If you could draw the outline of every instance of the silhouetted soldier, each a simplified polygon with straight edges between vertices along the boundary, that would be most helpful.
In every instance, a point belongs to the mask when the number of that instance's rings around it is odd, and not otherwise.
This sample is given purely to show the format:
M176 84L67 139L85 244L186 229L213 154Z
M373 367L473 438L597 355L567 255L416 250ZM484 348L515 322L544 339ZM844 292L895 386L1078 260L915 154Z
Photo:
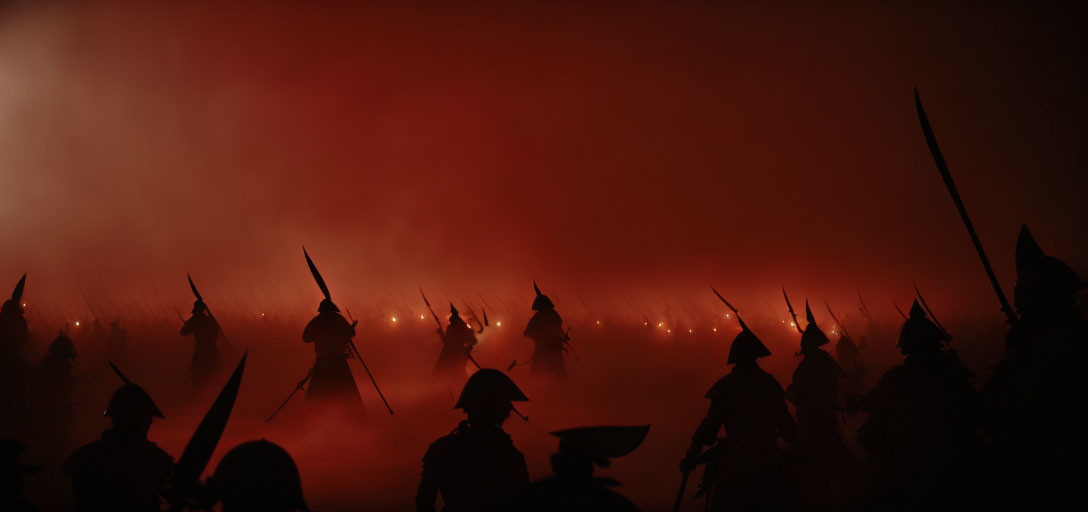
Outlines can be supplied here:
M443 346L433 374L450 378L462 378L465 374L465 368L469 360L469 355L474 346L478 343L474 332L459 315L458 310L450 303L451 314L448 326L443 334L440 327L438 332L442 340Z
M705 395L711 402L708 412L692 437L692 443L681 465L681 471L692 471L698 462L703 446L716 445L716 453L712 453L707 469L707 486L702 491L710 495L709 510L777 510L797 508L801 503L797 488L784 457L777 444L779 438L791 444L796 436L795 422L788 412L783 389L774 377L760 368L756 360L772 354L738 316L742 329L731 344L727 363L735 365L730 373L718 380ZM717 438L718 432L724 427L726 438Z
M816 323L809 306L806 301L806 313L807 325L801 337L800 347L803 357L793 375L791 383L785 391L786 398L795 405L797 417L797 436L793 451L799 456L798 480L807 510L824 510L837 509L835 494L832 488L831 479L842 484L852 479L856 474L857 462L841 437L838 419L840 409L840 380L846 376L836 361L820 347L827 344L829 340Z
M921 306L915 301L901 330L897 344L905 358L904 363L889 370L869 393L859 400L859 408L870 415L858 433L858 441L871 455L863 473L868 482L864 500L867 508L904 510L957 509L972 509L971 481L980 474L970 462L981 463L984 452L976 434L981 403L962 365L941 347L948 336L930 320Z
M110 330L107 339L107 349L108 359L123 365L127 360L127 345L130 335L122 326L119 319L110 322Z
M435 510L436 496L441 493L446 512L471 511L482 510L500 498L529 483L528 472L524 457L514 446L510 438L501 427L513 409L512 402L528 400L514 382L501 371L493 369L480 369L467 380L455 407L464 410L467 416L452 432L431 444L424 457L422 476L415 499L417 512L429 512Z
M839 339L835 347L835 359L846 375L842 382L842 394L851 397L858 397L866 393L871 385L871 375L861 356L860 348L854 344L853 340L844 333Z
M282 447L263 439L243 443L230 450L220 461L213 475L208 480L205 487L213 506L216 501L222 503L222 512L305 512L309 510L305 501L298 468L292 458Z
M73 409L75 402L75 384L74 367L76 363L77 353L74 344L63 330L48 348L42 360L39 364L36 382L38 395L34 404L38 435L49 437L49 445L65 454L72 448L69 444L72 438L73 418Z
M194 394L199 393L208 388L219 371L221 366L221 359L216 344L220 334L220 327L215 318L210 315L206 304L198 298L194 303L192 310L192 315L183 325L180 332L181 336L193 334L195 340L193 356L189 372Z
M22 499L21 494L25 486L24 481L25 475L38 472L41 467L21 463L20 458L25 452L26 448L23 444L9 438L0 438L0 510L8 512L33 512L37 509Z
M559 314L555 311L553 302L546 296L542 294L538 286L533 282L536 296L532 304L532 310L536 312L530 319L523 334L534 341L534 350L531 360L531 373L565 378L566 370L563 358L563 354L566 350L565 344L570 340L563 328L563 321Z
M26 357L26 349L31 338L21 301L26 279L25 273L15 286L10 299L5 301L0 308L0 433L13 433L20 428L19 419L25 418L26 406L27 384L32 375L33 365Z
M639 426L605 426L576 428L550 432L560 438L559 451L549 458L555 475L531 484L517 493L507 506L498 507L497 510L509 510L550 512L567 511L633 512L639 509L625 497L608 488L621 485L612 478L593 476L594 466L606 468L611 465L611 458L621 457L634 451L644 440L649 430L649 425Z
M114 393L104 414L111 419L113 427L103 432L101 439L79 448L64 465L64 472L71 478L76 511L159 511L162 492L168 483L173 467L172 457L147 439L147 434L153 419L164 417L149 395L138 385L127 381Z
M318 315L307 324L302 335L303 342L314 344L316 356L312 369L310 385L306 393L306 400L313 403L326 403L337 406L347 414L361 419L366 417L364 405L347 362L349 355L349 343L355 334L355 323L350 323L340 314L337 306L330 299L323 299L319 305Z
M990 417L987 428L992 434L1001 459L1008 463L1003 472L1009 479L1004 488L1020 494L1014 506L1029 505L1033 508L1061 508L1079 498L1084 471L1070 471L1069 467L1082 467L1087 455L1082 438L1087 427L1083 410L1078 404L1083 403L1086 380L1083 367L1088 347L1088 323L1082 318L1076 295L1087 284L1068 266L1060 260L1042 253L1026 226L1021 229L1016 248L1016 266L1018 277L1013 298L1021 319L1008 334L1006 355L988 381L985 391ZM1073 440L1062 432L1073 433Z

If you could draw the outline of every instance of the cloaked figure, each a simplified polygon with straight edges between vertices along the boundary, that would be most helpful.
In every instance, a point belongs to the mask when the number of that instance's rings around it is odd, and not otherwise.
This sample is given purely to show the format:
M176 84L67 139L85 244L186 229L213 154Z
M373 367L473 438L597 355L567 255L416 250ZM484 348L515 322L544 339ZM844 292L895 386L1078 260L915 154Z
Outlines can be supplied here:
M72 448L68 445L72 438L73 422L73 409L75 402L75 381L74 370L78 355L74 344L66 332L62 331L47 349L38 367L36 383L38 393L34 404L36 421L39 437L44 436L50 437L47 444L65 453Z
M611 464L611 459L624 456L634 451L644 440L649 430L649 425L638 426L603 426L575 428L550 432L560 439L559 450L549 458L555 475L531 484L517 493L510 501L495 510L515 510L533 512L634 512L639 509L627 498L611 489L621 484L612 478L594 476L594 467L608 468Z
M867 392L872 383L872 376L862 357L860 348L847 334L843 333L835 344L835 358L845 375L842 381L841 386L843 395L850 397L858 397Z
M121 326L121 319L110 321L110 326L109 333L106 340L108 359L122 365L127 361L129 335L128 331Z
M312 274L325 297L319 304L318 315L307 324L301 337L304 343L313 343L316 355L310 375L310 384L306 392L306 401L312 404L319 404L334 408L346 418L359 421L365 420L366 414L363 402L348 364L348 360L351 355L349 351L357 322L350 323L339 313L339 309L333 302L323 279L304 249L304 255Z
M774 377L759 367L757 360L772 354L738 316L742 330L731 343L727 363L734 365L730 373L718 380L705 395L711 402L707 413L692 437L692 443L680 465L681 471L690 472L700 463L706 462L703 485L699 494L709 496L709 510L791 510L801 506L799 492L784 453L778 447L779 438L790 444L796 439L796 426L788 410L783 389ZM719 439L718 434L724 427L725 437ZM708 444L715 447L700 454Z
M214 384L214 377L219 373L221 366L221 359L216 343L220 336L220 327L214 317L210 315L207 305L200 299L196 299L194 303L191 317L185 321L180 331L181 336L193 335L195 340L193 355L189 371L189 376L194 394L200 394Z
M1001 472L1009 479L1002 487L1013 492L1014 506L1029 506L1036 509L1061 508L1080 499L1083 471L1068 471L1074 467L1081 467L1088 456L1080 439L1088 426L1081 406L1088 385L1083 367L1088 352L1088 326L1078 303L1077 296L1087 285L1066 263L1043 253L1025 225L1019 235L1015 255L1018 277L1013 298L1020 318L1008 334L1005 356L988 381L984 393L988 411L987 430L992 433L999 460L1006 462Z
M440 492L447 512L478 511L494 507L497 502L529 483L528 471L524 457L501 427L514 408L513 402L523 402L529 400L508 376L496 369L481 369L474 373L465 384L455 407L464 411L467 417L449 434L440 438L430 445L423 459L423 472L415 499L417 512L434 512L436 498Z
M977 435L980 417L981 402L962 365L941 346L948 336L927 317L916 299L899 334L897 346L905 357L903 364L890 369L869 393L859 400L858 407L870 415L858 432L858 443L871 454L862 474L866 481L862 493L862 504L865 509L930 510L974 509L982 493L974 492L976 479L980 478L985 452L984 445Z
M820 348L829 343L829 339L819 327L806 301L807 326L802 334L800 344L802 359L798 365L785 392L786 399L795 405L797 418L796 427L797 435L792 452L797 455L797 477L806 510L833 510L839 508L833 484L841 486L851 481L856 475L858 463L842 438L838 419L840 411L840 382L846 375L829 353Z
M567 374L563 357L569 337L563 329L563 320L555 310L554 304L546 295L542 294L535 281L533 284L536 296L532 304L532 310L536 312L530 319L522 335L534 341L534 351L531 357L531 374L555 377L565 379Z
M230 450L221 460L203 488L211 504L222 503L222 512L308 512L308 507L304 498L300 475L297 466L288 452L278 445L262 439L243 443Z
M165 418L160 410L145 390L118 373L125 382L112 396L104 414L110 418L113 427L103 432L101 439L80 447L64 465L64 471L71 479L76 511L159 511L163 493L171 476L174 465L172 457L147 438L148 432L154 418Z
M21 301L26 280L25 273L17 283L10 298L0 306L0 432L11 433L20 428L20 421L25 422L27 386L33 372L33 364L25 354L31 338Z
M471 351L478 342L475 333L459 315L458 311L451 302L450 307L451 313L448 326L444 332L438 327L438 333L442 341L443 346L434 370L434 375L449 378L463 378L465 374L465 368L469 361Z
M23 463L20 459L26 451L26 446L19 442L12 439L0 437L0 510L8 512L32 512L38 509L22 499L21 495L25 485L24 479L26 475L37 473L41 468L36 466Z

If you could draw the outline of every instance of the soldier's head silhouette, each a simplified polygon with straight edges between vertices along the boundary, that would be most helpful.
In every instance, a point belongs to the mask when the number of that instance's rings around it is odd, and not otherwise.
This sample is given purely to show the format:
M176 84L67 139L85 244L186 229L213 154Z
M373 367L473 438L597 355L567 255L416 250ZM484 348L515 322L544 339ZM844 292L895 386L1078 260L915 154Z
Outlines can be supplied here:
M533 285L535 293L536 294L531 307L533 311L538 311L554 309L554 305L550 299L541 292L535 281L534 280Z
M634 451L643 442L649 431L650 425L640 426L601 426L576 428L554 431L549 434L560 438L559 451L551 456L550 460L554 472L560 476L576 478L589 478L593 471L594 465L605 468L610 466L612 458L622 457Z
M198 299L194 301L193 306L191 313L196 314L207 311L208 307L202 299Z
M771 353L762 342L748 327L742 319L738 316L737 318L742 328L741 332L735 337L731 345L727 362L729 364L735 364L754 363L757 359L771 355Z
M224 512L246 511L293 512L308 510L304 497L298 468L290 455L281 446L262 439L243 443L229 451L221 460L207 483L208 489L216 500L222 502Z
M139 432L146 434L150 427L153 418L165 418L148 393L140 386L132 382L114 365L110 363L111 367L122 381L123 385L114 392L103 415L110 417L115 429L127 431Z
M526 396L506 374L496 369L485 368L477 371L467 380L454 408L464 410L470 424L489 424L500 425L508 418L513 407L512 402L518 402L529 401Z
M10 299L6 300L0 308L0 314L8 315L11 314L23 314L23 309L21 299L25 285L26 278L26 274L25 272L15 286Z
M23 476L38 472L41 468L37 466L25 464L20 461L21 456L26 452L26 446L19 442L8 438L0 438L0 506L7 506L16 503L24 487Z
M77 358L77 353L74 344L65 332L61 331L47 349L45 356L46 358L64 360L73 360Z
M1033 316L1067 312L1076 305L1076 293L1088 286L1071 268L1059 259L1046 255L1036 242L1027 227L1023 226L1018 237L1015 256L1018 277L1014 292L1015 306L1021 314L1029 317Z
M898 337L896 345L904 355L910 355L937 352L941 350L943 341L949 340L947 334L928 318L922 306L915 300L910 310L908 319L904 322Z
M819 347L829 343L829 339L816 323L814 316L806 299L806 318L807 324L805 329L802 334L800 344L801 354L807 354Z
M451 302L450 305L450 310L449 325L467 325L464 321L459 315L459 312Z

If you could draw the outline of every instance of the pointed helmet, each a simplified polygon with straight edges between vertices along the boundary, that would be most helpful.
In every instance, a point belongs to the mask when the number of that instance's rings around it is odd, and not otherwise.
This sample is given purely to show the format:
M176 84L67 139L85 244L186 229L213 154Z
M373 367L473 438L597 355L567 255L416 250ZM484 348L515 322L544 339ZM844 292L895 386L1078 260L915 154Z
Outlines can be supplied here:
M449 323L452 325L465 324L464 320L459 316L459 312L456 308L451 301L450 306L450 312Z
M485 407L497 404L528 401L529 400L513 381L503 372L496 369L485 368L477 371L467 380L454 408L463 410L467 412L471 409Z
M829 339L816 323L814 316L810 308L808 301L806 300L805 309L806 307L806 318L807 324L805 329L802 334L800 344L802 353L809 351L829 343Z
M1076 293L1088 285L1067 265L1059 259L1046 255L1038 245L1027 227L1023 226L1018 237L1015 254L1016 266L1018 277L1014 292L1015 306L1020 313L1027 316L1067 310L1074 306Z
M554 304L547 296L543 294L534 279L533 285L535 293L535 297L531 307L532 311L537 311L554 309Z
M26 278L26 274L25 272L15 286L10 299L4 302L0 309L3 313L14 312L22 313L22 308L21 299L25 285Z
M65 359L77 359L77 353L73 343L66 333L62 331L49 346L46 352L46 357Z
M926 312L916 299L912 305L907 320L904 322L897 340L896 347L899 347L903 354L908 355L919 353L940 351L942 342L948 340L948 336L933 322L927 316Z
M749 362L753 362L757 359L771 355L771 353L758 337L754 334L742 320L738 317L742 328L741 332L736 336L731 345L728 357L727 364L735 364Z

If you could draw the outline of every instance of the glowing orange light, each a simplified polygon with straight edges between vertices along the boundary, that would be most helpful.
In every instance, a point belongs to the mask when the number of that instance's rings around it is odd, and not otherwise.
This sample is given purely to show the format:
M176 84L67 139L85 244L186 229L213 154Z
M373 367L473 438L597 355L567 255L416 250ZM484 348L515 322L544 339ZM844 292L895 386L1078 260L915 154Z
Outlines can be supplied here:
M75 321L75 325L78 326L80 325L80 322L79 321Z
M791 322L790 325L792 327L796 327L796 324L793 322Z
M502 325L501 322L502 321L497 321L496 324L496 326L500 326Z
M662 327L663 325L662 321L661 323L660 321L658 324L658 327Z
M667 329L667 332L670 333L671 333L671 329Z
M689 333L691 333L694 331L691 329L689 329Z
M25 303L23 303L22 306L25 307L28 305Z
M396 317L392 317L392 322L395 322L393 323L397 322L397 318Z
M713 328L713 332L717 332L717 329L715 328Z
M425 319L425 316L422 314L420 314L420 318L421 320Z
M597 323L595 324L598 324L599 326L600 322L599 320L595 322Z
M731 317L731 315L730 314L726 314L725 316L727 319Z

